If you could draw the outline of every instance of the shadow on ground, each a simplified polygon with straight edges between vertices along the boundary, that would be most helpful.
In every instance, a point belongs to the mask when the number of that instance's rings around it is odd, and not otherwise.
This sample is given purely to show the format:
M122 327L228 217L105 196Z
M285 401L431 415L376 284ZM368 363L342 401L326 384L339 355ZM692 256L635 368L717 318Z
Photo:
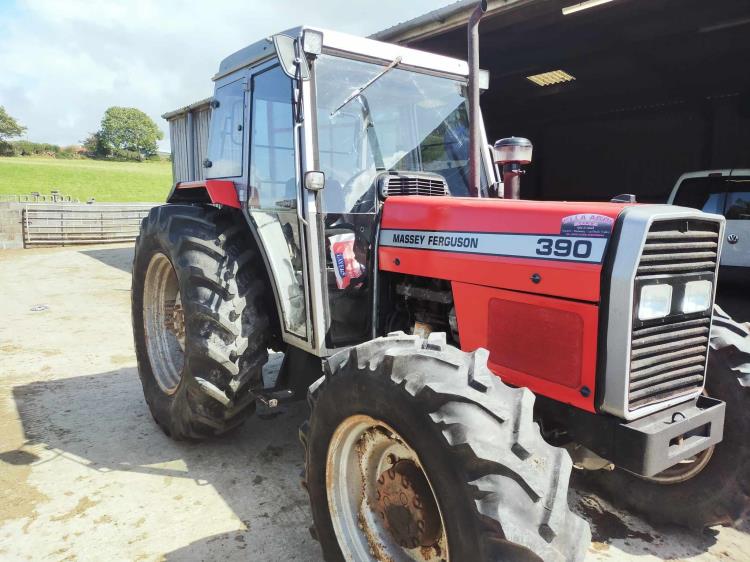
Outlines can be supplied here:
M617 508L599 496L592 485L587 481L584 473L574 471L571 478L571 492L568 498L573 510L586 519L590 523L592 534L592 550L606 555L612 546L630 554L640 556L651 555L663 560L681 560L705 553L717 543L718 530L710 528L700 532L675 526L649 525L637 517ZM750 529L741 529L749 533Z
M105 265L119 269L129 274L131 273L134 248L133 246L126 246L128 247L81 250L80 253L104 263Z
M320 550L307 531L311 521L307 496L299 484L303 462L302 449L297 439L297 429L308 413L304 401L289 405L284 414L271 419L251 418L241 429L217 441L197 444L175 442L166 437L153 421L143 398L136 369L130 367L94 375L35 382L13 387L13 396L27 442L16 450L0 452L0 466L37 466L62 458L96 473L127 472L162 478L165 487L171 479L187 479L201 486L211 486L241 523L243 529L207 536L165 555L168 560L254 560L281 559L320 560ZM591 523L593 535L592 551L595 555L616 558L622 551L637 556L651 555L671 561L701 555L717 542L713 531L697 534L674 528L655 528L607 504L574 475L570 500L576 511ZM131 269L133 246L76 250L107 266L129 274ZM161 508L158 495L132 508L157 512ZM268 366L267 373L272 378L281 359L277 355ZM199 509L186 497L183 511ZM150 532L155 535L165 531L155 526ZM148 480L157 487L162 480Z
M97 472L126 471L155 476L191 479L199 485L211 485L244 525L245 529L208 537L166 555L169 560L220 560L273 559L296 543L299 547L299 559L319 560L319 548L309 534L310 519L307 496L300 484L303 456L296 429L308 413L305 401L290 404L284 414L267 420L254 416L240 429L215 442L199 443L175 442L166 437L154 422L143 399L136 368L126 368L96 375L33 383L13 388L13 395L23 426L26 441L22 448L38 451L39 457L20 449L1 453L0 461L16 464L44 463L62 457ZM141 508L159 510L158 497L153 503ZM185 509L195 509L190 498L185 498Z
M750 322L750 299L748 299L748 291L747 287L740 287L728 285L724 286L720 284L716 296L716 302L731 316L738 322Z
M144 401L135 367L95 375L33 383L13 388L13 395L25 432L25 447L44 451L42 462L34 455L20 450L2 452L0 460L14 464L46 462L61 455L97 472L128 471L149 475L190 479L201 485L212 486L247 529L206 537L166 555L169 560L215 560L270 559L282 552L297 552L300 560L317 560L320 556L319 546L310 537L308 527L311 522L306 495L299 485L303 464L302 449L297 440L297 428L308 413L304 401L290 404L284 414L271 419L252 418L236 432L214 442L196 444L175 442L166 437L154 423ZM697 536L676 529L655 529L613 509L590 491L580 487L569 496L576 509L592 523L594 552L605 553L613 544L619 550L638 555L651 554L663 559L683 559L705 552L716 541L710 533ZM176 461L180 468L163 467ZM156 502L143 509L159 509ZM193 508L186 498L185 510Z

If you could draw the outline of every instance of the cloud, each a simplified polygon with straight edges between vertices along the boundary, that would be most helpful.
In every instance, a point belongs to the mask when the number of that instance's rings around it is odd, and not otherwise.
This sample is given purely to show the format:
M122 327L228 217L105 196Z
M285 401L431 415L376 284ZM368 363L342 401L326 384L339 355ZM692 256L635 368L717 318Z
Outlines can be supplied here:
M223 1L179 0L20 0L0 7L0 104L26 127L28 139L66 145L78 142L97 129L105 108L115 105L138 107L150 115L166 133L166 123L159 117L164 112L211 95L213 76L221 59L232 52L265 36L301 24L316 25L360 35L365 35L436 8L435 0L413 0L407 3L400 0L320 0L313 2L285 0L266 1L252 0Z

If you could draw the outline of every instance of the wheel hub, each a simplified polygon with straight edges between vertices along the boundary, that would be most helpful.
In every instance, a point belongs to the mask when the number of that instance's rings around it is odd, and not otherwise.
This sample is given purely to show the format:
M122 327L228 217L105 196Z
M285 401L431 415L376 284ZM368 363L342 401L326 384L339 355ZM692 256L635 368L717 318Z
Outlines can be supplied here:
M432 493L422 471L410 460L404 459L397 462L390 468L382 473L377 480L376 489L376 503L375 510L383 520L386 527L395 541L402 547L412 549L420 546L427 547L435 544L440 537L441 530L440 515Z
M418 456L406 440L386 423L363 414L347 417L335 431L328 449L326 469L326 483L328 502L334 529L345 560L376 560L386 562L451 562L445 522L428 475Z
M185 329L184 311L181 304L178 293L176 300L165 302L165 317L164 324L166 329L174 335L180 344L181 347L184 351Z

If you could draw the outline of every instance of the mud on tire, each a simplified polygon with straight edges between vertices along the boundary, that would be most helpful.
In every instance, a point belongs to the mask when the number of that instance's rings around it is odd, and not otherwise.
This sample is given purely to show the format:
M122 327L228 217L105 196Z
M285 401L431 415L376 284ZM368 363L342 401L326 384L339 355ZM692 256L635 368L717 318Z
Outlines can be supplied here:
M308 398L311 410L310 419L299 429L306 456L305 484L310 497L316 533L327 561L344 558L330 513L326 478L335 487L336 474L326 475L329 444L338 428L354 416L370 416L394 428L417 454L443 516L450 560L537 560L574 561L583 559L591 538L587 523L569 510L567 492L572 463L567 452L544 442L532 418L534 395L526 389L513 389L503 384L486 366L487 351L481 349L469 354L445 344L445 334L432 334L428 340L396 333L341 352L329 360L325 375L309 388Z
M266 293L262 264L242 215L234 211L207 206L165 205L153 209L143 221L135 249L132 289L132 317L138 368L146 400L154 418L166 433L176 439L201 439L222 434L240 424L255 406L249 389L261 383L261 370L267 359L268 316L263 303ZM171 393L164 392L157 382L149 355L144 322L144 286L149 265L154 257L165 256L174 268L184 317L184 360L176 387Z
M612 473L597 471L586 476L611 502L642 514L655 523L678 524L698 529L718 524L733 525L750 515L750 390L750 325L736 323L720 307L716 306L711 333L706 384L706 390L709 396L726 402L726 411L723 439L714 449L705 467L691 478L682 482L664 484L640 478L618 468Z

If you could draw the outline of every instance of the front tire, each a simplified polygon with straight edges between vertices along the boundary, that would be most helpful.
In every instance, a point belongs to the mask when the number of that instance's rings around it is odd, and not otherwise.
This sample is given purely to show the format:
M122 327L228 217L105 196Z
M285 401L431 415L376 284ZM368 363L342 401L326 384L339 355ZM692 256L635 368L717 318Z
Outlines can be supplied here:
M534 396L526 389L512 389L504 385L486 366L487 352L479 349L470 355L445 344L445 334L432 334L428 340L399 333L379 338L337 354L329 360L326 375L311 386L308 396L311 408L310 418L299 431L306 455L305 482L310 498L316 532L326 560L540 560L571 561L583 559L591 538L587 523L568 510L567 487L572 464L567 452L544 443L532 418Z
M657 524L677 524L697 529L719 524L734 525L750 514L750 385L750 327L736 322L717 306L711 333L706 385L708 395L726 402L726 410L723 441L687 462L677 465L651 478L641 478L621 469L611 472L597 471L588 475L593 484L612 502L639 513Z
M267 360L268 318L264 308L265 284L262 280L259 258L242 214L209 206L166 205L154 208L144 220L136 244L133 267L132 290L132 317L138 369L147 403L156 422L170 436L176 439L203 439L222 434L239 425L254 409L254 399L250 390L262 385L261 370Z

